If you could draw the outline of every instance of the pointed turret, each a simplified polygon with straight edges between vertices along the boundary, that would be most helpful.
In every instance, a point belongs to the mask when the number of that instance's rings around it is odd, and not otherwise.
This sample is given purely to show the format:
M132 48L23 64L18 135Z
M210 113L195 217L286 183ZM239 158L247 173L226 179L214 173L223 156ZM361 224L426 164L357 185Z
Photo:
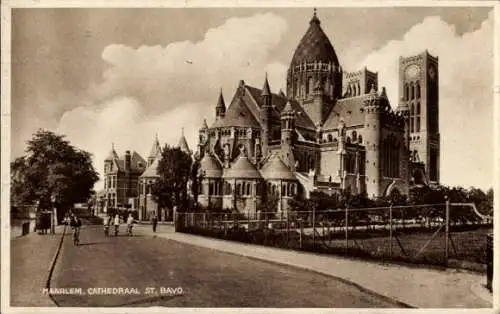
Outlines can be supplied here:
M187 141L184 135L184 128L182 128L181 138L180 138L178 146L181 150L182 151L190 155L191 155L191 152L188 146Z
M265 78L264 87L263 85L261 96L271 96L271 93L268 81L267 74L266 72Z
M147 166L150 166L154 161L157 158L161 155L161 147L158 139L158 135L156 133L155 138L155 140L154 141L148 157Z
M111 150L105 160L106 161L110 161L119 159L118 155L115 150L114 145L114 143L112 143L112 147Z
M221 87L218 101L216 107L216 118L224 118L226 112L226 108L222 91L222 89Z
M206 119L204 119L201 127L201 130L205 130L208 129L208 125Z
M261 95L262 99L262 106L260 109L260 115L262 127L262 154L264 158L268 155L268 143L270 132L271 119L272 111L272 96L269 85L267 77L267 73L266 72L265 80L262 91Z

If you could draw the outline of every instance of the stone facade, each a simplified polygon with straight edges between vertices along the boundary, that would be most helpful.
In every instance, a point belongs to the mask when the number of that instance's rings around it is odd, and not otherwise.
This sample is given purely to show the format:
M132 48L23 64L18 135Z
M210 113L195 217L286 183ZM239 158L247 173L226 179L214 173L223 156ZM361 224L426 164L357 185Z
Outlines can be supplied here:
M129 207L129 199L137 197L138 193L138 184L139 178L146 168L146 161L136 152L127 151L123 157L119 157L113 146L105 161L104 170L104 189L102 195L104 199L104 205L105 209L110 208L122 208Z
M221 91L215 109L215 122L209 127L205 120L199 132L199 153L202 158L201 169L203 180L199 200L204 206L220 206L246 212L257 210L261 202L271 196L278 198L278 209L286 211L288 200L298 194L308 197L311 191L335 193L345 190L355 193L365 193L370 197L384 196L396 191L405 196L412 184L425 184L439 181L439 149L437 60L426 52L417 56L399 59L401 101L395 110L391 107L384 87L379 89L378 74L365 68L353 73L344 72L332 45L324 32L315 13L309 24L309 28L297 47L288 70L286 92L272 93L266 76L262 89L249 86L242 80L227 107Z

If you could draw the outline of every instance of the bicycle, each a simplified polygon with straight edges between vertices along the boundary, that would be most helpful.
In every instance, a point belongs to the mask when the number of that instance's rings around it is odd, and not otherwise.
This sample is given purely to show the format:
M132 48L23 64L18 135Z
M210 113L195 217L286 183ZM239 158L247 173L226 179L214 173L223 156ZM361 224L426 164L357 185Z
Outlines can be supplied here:
M73 238L73 242L75 246L78 246L80 241L79 236L79 227L74 227Z

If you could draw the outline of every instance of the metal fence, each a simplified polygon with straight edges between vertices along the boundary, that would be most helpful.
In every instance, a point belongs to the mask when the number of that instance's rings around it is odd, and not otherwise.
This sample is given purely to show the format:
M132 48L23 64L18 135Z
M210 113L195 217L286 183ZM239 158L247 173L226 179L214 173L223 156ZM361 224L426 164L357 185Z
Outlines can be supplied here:
M473 204L451 203L447 202L442 204L430 204L410 206L394 206L373 208L300 211L286 213L216 213L212 212L194 213L177 213L176 224L177 231L249 243L293 249L377 259L447 266L450 261L465 261L482 264L486 263L486 237L492 226L492 219L478 213Z

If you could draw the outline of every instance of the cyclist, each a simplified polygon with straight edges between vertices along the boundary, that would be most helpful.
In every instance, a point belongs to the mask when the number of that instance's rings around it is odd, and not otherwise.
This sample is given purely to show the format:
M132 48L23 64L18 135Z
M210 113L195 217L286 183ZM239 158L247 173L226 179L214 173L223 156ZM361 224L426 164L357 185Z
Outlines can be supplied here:
M127 219L127 227L128 235L131 236L132 236L132 229L134 221L134 219L131 213L129 213L129 215Z
M74 245L79 245L79 238L80 228L82 224L81 220L75 215L73 215L71 220L70 225L73 229L74 230L73 235L73 239Z
M111 221L111 217L107 215L106 215L103 220L103 222L104 232L105 236L109 236L109 229Z

